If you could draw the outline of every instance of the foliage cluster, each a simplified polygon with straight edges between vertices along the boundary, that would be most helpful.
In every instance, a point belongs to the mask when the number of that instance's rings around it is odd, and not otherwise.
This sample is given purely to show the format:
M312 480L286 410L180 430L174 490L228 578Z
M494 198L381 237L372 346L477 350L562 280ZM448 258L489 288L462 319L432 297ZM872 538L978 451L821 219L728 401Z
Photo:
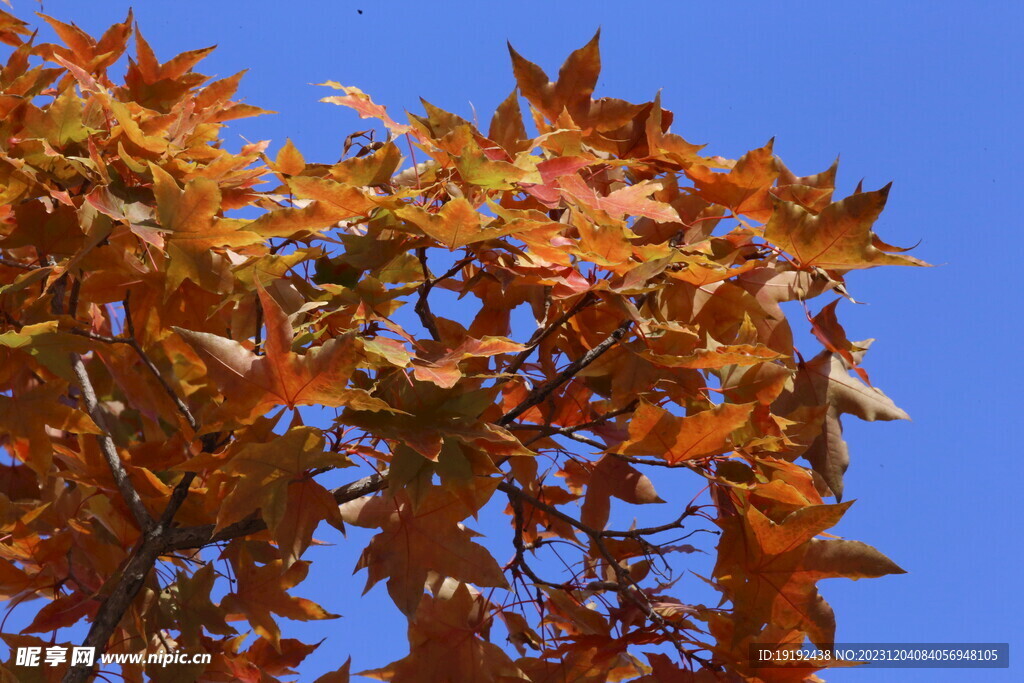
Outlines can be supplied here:
M271 159L264 141L229 152L220 138L225 122L263 112L233 99L241 74L213 82L193 69L210 49L188 51L162 64L129 18L95 39L72 25L44 16L64 45L36 43L26 23L0 12L0 38L12 48L0 76L0 433L7 460L0 466L0 593L13 604L43 598L31 625L2 637L10 647L53 644L58 629L88 620L87 644L110 652L205 651L214 661L190 671L124 666L125 680L275 681L288 676L315 647L283 636L277 619L319 620L336 616L295 592L307 575L312 538L340 543L347 524L376 531L359 562L369 587L381 581L408 622L409 655L364 674L394 681L789 681L813 678L814 669L759 669L749 662L749 646L832 642L836 618L815 584L827 577L876 577L902 570L871 546L826 535L850 505L840 502L848 459L839 419L892 420L907 416L870 382L861 362L870 342L850 342L836 316L847 271L881 265L922 265L872 232L889 188L833 199L836 169L797 177L765 145L734 161L712 156L668 130L674 116L655 100L639 104L592 96L600 68L597 37L569 57L555 81L512 49L516 85L486 130L433 105L401 124L360 90L332 83L325 99L381 123L387 139L354 133L339 163L311 163L289 142ZM699 529L717 529L717 561L706 581L723 597L719 605L690 604L676 586L694 546L678 542ZM667 469L685 470L710 502L665 509L663 525L612 527L627 505L657 504ZM824 350L808 360L798 353L781 303L839 295L807 318ZM500 498L511 543L499 559L476 541L467 521ZM19 669L9 662L6 680L86 680L86 667ZM309 426L302 406L331 409L325 427ZM132 34L136 47L119 82L107 73L124 58ZM348 662L320 682L347 681ZM496 623L510 644L500 648L489 635Z

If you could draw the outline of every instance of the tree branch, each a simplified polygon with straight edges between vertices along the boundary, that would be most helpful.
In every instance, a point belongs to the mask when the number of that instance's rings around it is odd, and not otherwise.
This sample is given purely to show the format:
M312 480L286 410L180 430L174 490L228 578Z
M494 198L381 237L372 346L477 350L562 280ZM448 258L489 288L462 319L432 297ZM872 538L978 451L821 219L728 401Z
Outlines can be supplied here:
M565 584L559 584L542 579L536 574L526 561L525 556L525 546L522 535L524 530L523 507L523 499L507 492L509 503L513 511L515 528L513 538L513 545L515 549L515 557L511 565L516 570L521 569L534 584L546 586L560 590L565 590L570 587Z
M430 291L437 283L451 277L466 265L473 261L473 257L469 257L462 259L454 264L451 268L439 277L431 279L428 266L427 267L426 247L421 247L416 250L416 255L421 265L424 281L417 289L418 299L414 309L420 319L421 323L431 336L434 341L440 341L440 336L436 325L436 321L430 309L428 297Z
M155 364L148 356L137 340L133 335L129 337L115 337L100 335L90 331L73 328L68 331L73 334L97 341L110 344L125 344L131 346L140 359L157 381L193 430L198 431L199 424L188 407L166 380ZM130 318L126 312L126 324ZM124 310L128 310L126 305Z
M104 652L110 638L124 614L144 584L147 576L158 558L164 552L165 538L165 528L162 521L143 535L141 543L129 560L111 592L104 598L83 643L83 647L94 647L97 654ZM79 665L68 669L61 683L84 683L92 676L93 666Z
M128 507L137 524L144 534L152 528L154 521L142 501L122 464L113 441L104 425L105 421L99 407L95 392L81 356L72 352L69 356L72 368L81 390L87 413L103 432L97 436L101 452L110 470L122 498ZM66 271L54 284L51 304L54 314L61 315L64 311L64 295L67 279ZM46 258L49 266L56 267L56 262L52 256Z
M204 547L211 544L228 541L234 538L254 534L266 529L266 524L257 511L245 519L224 528L215 534L215 525L207 525L176 529L172 530L165 547L166 552ZM334 489L331 493L337 503L342 504L382 490L388 486L386 473L377 473Z
M214 525L177 529L171 528L173 517L187 496L188 489L196 474L190 472L185 474L173 491L169 503L160 520L145 533L140 544L116 582L111 592L103 601L83 645L96 648L98 652L102 652L125 612L143 585L147 576L159 557L175 550L200 547L239 536L255 533L266 528L264 520L254 515L213 535ZM348 502L383 489L387 486L386 474L374 474L336 489L331 493L338 503ZM92 673L92 667L78 666L68 670L61 683L84 683Z
M110 593L103 600L82 646L96 648L96 653L103 653L116 627L144 584L146 579L161 554L165 554L168 537L174 517L186 497L190 486L196 475L191 472L185 474L176 486L159 521L144 532L141 542L118 577ZM93 666L80 665L68 669L61 683L82 683L92 675Z
M34 270L44 267L37 264L28 264L10 260L5 258L0 258L0 265L15 268L26 270Z
M565 522L589 536L594 546L616 574L617 583L608 585L613 586L620 596L636 605L652 623L665 632L681 656L687 656L687 652L668 624L662 616L655 612L643 590L626 569L613 556L604 541L605 537L631 537L638 533L637 529L631 532L603 531L594 529L552 506L542 502L511 483L502 481L497 488L507 494L511 501L513 497L525 502ZM652 528L657 532L672 528L692 512L688 507L677 522L667 526Z
M558 428L548 425L535 425L518 423L507 426L510 431L539 431L543 433L522 444L527 447L538 440L547 436L562 436L590 446L603 451L607 447L598 441L574 433L574 431L567 428Z
M501 426L507 426L528 409L542 402L555 390L573 377L581 370L595 361L623 338L627 334L634 324L633 320L627 320L621 324L605 339L581 357L570 364L547 383L536 388L518 405L500 418L496 423Z
M504 371L508 375L515 374L533 351L545 339L578 313L583 308L591 304L596 298L591 291L583 296L572 306L554 321L545 327L538 329L527 343L526 348L518 354Z
M692 461L682 461L675 463L671 463L667 461L653 458L641 458L633 456L629 456L613 452L609 452L610 455L626 462L637 465L663 467L673 469L685 468L690 469L696 469L696 464Z
M520 423L508 425L508 429L513 431L520 430L538 430L543 432L542 436L562 436L591 446L604 451L608 446L593 439L578 435L577 432L589 430L593 427L602 424L615 417L630 412L635 409L638 401L634 400L622 408L607 412L592 420L576 425L565 427L555 427L551 425L535 425ZM523 445L527 446L542 437L538 436Z

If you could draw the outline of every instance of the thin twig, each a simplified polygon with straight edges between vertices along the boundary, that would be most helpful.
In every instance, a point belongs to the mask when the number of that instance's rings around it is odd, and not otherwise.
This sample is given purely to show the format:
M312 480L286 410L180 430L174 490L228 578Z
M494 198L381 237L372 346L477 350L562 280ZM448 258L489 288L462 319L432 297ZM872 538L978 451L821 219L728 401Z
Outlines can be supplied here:
M81 284L81 277L76 277L73 282L68 306L70 317L73 319L77 317L77 313Z
M165 530L161 522L148 530L142 536L140 544L130 558L122 573L115 579L110 581L114 586L109 594L103 599L82 646L95 648L99 655L105 651L109 640L121 619L144 584L146 579L158 558L164 551L165 540L164 536ZM93 675L93 665L78 665L68 669L61 683L84 683Z
M0 265L15 268L26 270L34 270L44 267L37 264L30 264L14 261L4 258L0 258Z
M613 452L609 452L610 455L626 462L637 465L661 467L677 469L680 468L695 469L698 465L692 461L680 461L675 463L671 463L667 461L650 458L641 458Z
M513 568L521 569L534 584L546 586L560 590L565 590L569 587L565 584L559 584L542 579L536 574L526 561L525 556L526 547L523 541L524 524L523 513L523 502L521 498L511 494L507 494L509 502L514 514L515 531L513 537L513 545L516 553L513 562Z
M638 607L650 621L666 633L682 657L687 655L685 649L662 616L655 612L642 589L626 569L613 556L604 541L607 536L631 536L630 532L606 532L592 528L558 509L541 501L512 484L503 481L496 487L511 498L515 497L563 521L589 536L594 546L615 573L618 581L615 585L618 593Z
M527 446L545 436L562 436L591 446L602 450L606 449L607 445L587 437L580 436L577 432L589 430L593 427L602 424L615 417L633 411L639 401L635 400L621 408L607 412L592 420L576 425L564 427L555 427L551 425L533 425L519 423L507 426L511 431L522 430L539 430L543 432L541 436L534 438L523 445Z
M198 431L198 422L188 407L166 380L155 364L149 357L134 336L128 337L114 337L102 335L86 330L74 328L67 330L73 334L97 341L110 344L125 344L132 347L140 359L157 381L182 415L186 420L193 431ZM126 313L126 327L130 326L130 315Z
M256 312L255 310L256 321L254 337L254 346L253 353L260 356L260 349L262 342L263 313L262 302L258 294L255 298L255 302Z
M558 428L547 425L536 425L518 423L506 426L511 431L541 431L542 433L526 442L522 445L527 446L543 438L550 436L562 436L590 446L597 449L602 450L606 448L606 445L593 439L576 434L572 431L565 428Z

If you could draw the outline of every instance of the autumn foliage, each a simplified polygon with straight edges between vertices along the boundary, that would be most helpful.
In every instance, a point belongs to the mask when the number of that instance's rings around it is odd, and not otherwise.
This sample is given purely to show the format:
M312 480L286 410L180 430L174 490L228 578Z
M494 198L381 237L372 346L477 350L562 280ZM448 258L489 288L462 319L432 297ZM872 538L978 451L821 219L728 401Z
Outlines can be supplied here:
M213 663L191 668L123 666L125 680L274 681L289 678L316 646L290 638L278 619L333 619L302 586L316 541L345 545L349 525L375 531L357 565L370 587L381 582L408 623L409 655L390 664L359 652L363 675L393 681L794 681L815 678L813 669L758 668L749 647L831 643L837 622L816 584L820 579L877 577L903 570L868 544L826 535L844 514L843 475L849 461L840 419L897 420L908 416L870 382L862 363L870 341L850 341L836 315L848 271L882 265L924 265L872 232L889 188L834 198L836 167L799 177L774 156L770 142L735 161L713 156L669 130L674 115L660 105L592 97L600 66L597 37L570 56L555 80L511 49L516 87L483 129L433 105L401 124L359 89L328 82L324 102L353 109L379 128L349 137L341 162L309 162L290 141L268 156L269 141L229 151L220 139L226 122L264 112L233 99L241 74L213 82L193 70L209 48L159 61L129 17L98 38L44 16L64 45L37 43L26 23L0 12L0 38L10 47L0 88L0 595L36 615L20 633L2 633L8 647L61 644L57 629L88 622L86 643L111 652L209 651ZM708 583L722 599L706 606L689 599L691 552L718 552ZM3 680L87 680L87 667L18 669L11 661ZM823 347L818 355L801 356L781 304L792 304ZM661 523L630 525L634 506L657 504ZM506 552L492 555L472 527L494 528ZM348 680L345 656L320 683ZM672 469L684 470L693 488L680 492Z

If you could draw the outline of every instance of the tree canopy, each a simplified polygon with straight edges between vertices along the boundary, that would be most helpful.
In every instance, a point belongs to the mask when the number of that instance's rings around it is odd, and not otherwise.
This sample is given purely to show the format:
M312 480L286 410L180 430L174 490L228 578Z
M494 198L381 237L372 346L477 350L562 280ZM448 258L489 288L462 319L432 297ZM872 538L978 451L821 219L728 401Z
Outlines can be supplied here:
M11 648L53 645L59 628L89 622L85 645L112 653L207 652L213 661L193 668L122 665L125 680L288 681L316 646L289 637L278 621L336 618L303 591L312 543L344 543L348 525L375 531L357 566L371 587L381 582L408 624L408 656L361 673L393 681L812 681L816 667L764 668L751 661L751 648L833 643L837 620L816 584L823 577L875 578L903 570L868 544L827 535L845 512L843 414L871 421L908 417L869 378L862 361L871 341L850 341L837 316L848 271L883 265L926 265L874 234L889 187L834 198L837 167L800 177L773 154L771 141L735 160L713 156L669 129L674 116L656 99L639 104L593 95L600 68L598 36L569 56L555 80L510 47L515 87L483 129L428 102L402 124L359 89L328 81L322 102L351 108L378 127L349 135L337 163L313 163L288 141L271 156L269 140L229 151L220 137L227 122L264 112L233 98L242 74L214 81L194 70L211 48L188 51L161 63L129 16L98 38L44 15L63 45L36 42L29 24L0 11L0 39L11 48L0 78L0 440L0 593L13 605L40 598L32 623L2 637ZM697 605L676 585L697 549L718 553L707 583L722 599ZM18 667L12 658L1 671L7 680L87 680L90 666ZM801 307L822 351L806 358L795 347L785 302ZM504 555L487 550L471 527L484 514L503 518ZM617 523L639 505L659 505L663 521L650 527ZM692 491L662 491L672 469L686 471ZM344 658L320 683L349 680Z

